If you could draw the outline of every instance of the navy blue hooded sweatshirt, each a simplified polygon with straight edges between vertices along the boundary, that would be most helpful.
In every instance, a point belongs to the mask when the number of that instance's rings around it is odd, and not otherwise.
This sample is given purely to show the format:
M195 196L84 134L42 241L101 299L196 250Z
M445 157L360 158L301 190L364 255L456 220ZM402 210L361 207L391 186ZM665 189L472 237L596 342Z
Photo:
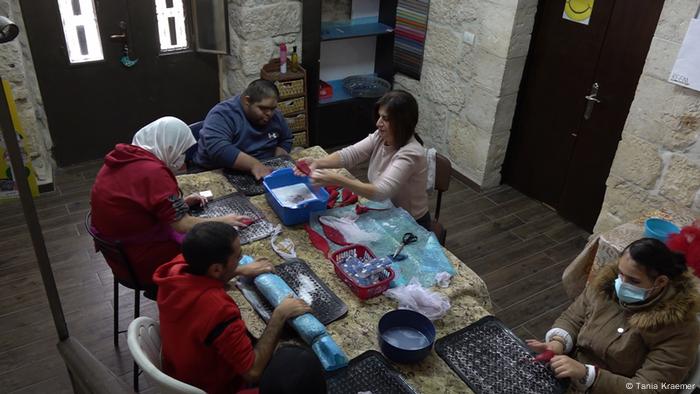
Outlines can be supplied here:
M288 152L291 150L293 137L284 117L279 110L275 111L268 124L262 128L258 128L251 124L245 115L239 95L222 102L213 107L205 118L198 140L198 149L193 161L199 166L208 169L232 167L240 152L244 152L259 160L274 157L275 148L279 146Z

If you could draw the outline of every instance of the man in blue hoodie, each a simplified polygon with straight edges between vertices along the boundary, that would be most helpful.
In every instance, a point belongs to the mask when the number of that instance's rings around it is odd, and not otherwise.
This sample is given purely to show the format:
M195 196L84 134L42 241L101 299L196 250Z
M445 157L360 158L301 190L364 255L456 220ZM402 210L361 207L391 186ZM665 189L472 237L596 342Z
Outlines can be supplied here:
M259 160L286 154L291 150L293 137L284 117L277 107L279 92L274 83L266 80L255 80L241 94L219 103L206 116L199 136L198 149L193 158L194 164L204 169L227 168L251 173L257 180L270 173L271 169L263 165Z

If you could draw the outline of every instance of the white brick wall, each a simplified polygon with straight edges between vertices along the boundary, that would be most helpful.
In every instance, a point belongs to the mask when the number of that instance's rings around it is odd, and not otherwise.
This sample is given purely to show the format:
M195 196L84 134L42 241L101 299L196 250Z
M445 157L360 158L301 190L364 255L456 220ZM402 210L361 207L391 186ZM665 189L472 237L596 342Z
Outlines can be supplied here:
M48 128L41 95L39 89L18 0L0 0L0 14L8 17L20 27L20 36L11 42L0 44L0 75L10 82L21 124L27 135L29 145L28 150L40 183L52 182L52 175L53 161L50 155L50 149L52 145L51 137Z
M399 75L396 80L396 86L407 90L419 97L421 119L418 126L418 131L427 143L449 157L455 169L484 188L499 185L501 165L504 159L518 91L528 49L537 4L535 0L431 0L422 79L417 81ZM475 41L472 46L462 41L464 31L475 33Z
M293 1L279 0L229 0L229 17L231 56L225 56L222 60L222 98L226 98L239 93L252 81L259 77L260 68L279 53L278 44L285 41L290 54L293 46L297 46L297 51L301 55L301 2L297 0Z

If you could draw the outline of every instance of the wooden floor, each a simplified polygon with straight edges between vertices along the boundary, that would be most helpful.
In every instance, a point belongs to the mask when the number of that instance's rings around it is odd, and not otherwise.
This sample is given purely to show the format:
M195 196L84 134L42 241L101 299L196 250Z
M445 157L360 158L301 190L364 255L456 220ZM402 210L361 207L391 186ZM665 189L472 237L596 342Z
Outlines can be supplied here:
M447 247L485 280L492 297L496 315L523 338L542 337L551 323L568 304L560 279L564 268L583 247L589 234L562 219L543 205L506 186L480 193L453 179L449 192L443 198L441 220L448 230ZM83 227L84 217L89 207L89 192L100 161L57 170L55 191L41 195L36 202L70 333L85 345L93 354L127 382L131 383L131 360L123 333L117 350L112 343L112 275L101 256L93 252L91 242ZM17 203L0 204L0 358L0 393L72 392L64 365L55 348L57 338L21 209ZM126 329L133 312L133 291L120 288L121 328ZM142 297L141 307L142 315L157 317L157 308L153 302ZM142 376L141 381L142 393L155 391Z

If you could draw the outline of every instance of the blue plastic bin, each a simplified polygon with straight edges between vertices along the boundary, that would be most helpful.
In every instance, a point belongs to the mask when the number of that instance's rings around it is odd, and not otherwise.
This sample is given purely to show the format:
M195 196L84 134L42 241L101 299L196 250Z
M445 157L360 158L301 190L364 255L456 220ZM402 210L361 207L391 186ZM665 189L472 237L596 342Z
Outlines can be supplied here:
M330 195L321 187L311 187L309 178L296 176L291 168L283 168L277 170L266 176L263 180L263 184L267 201L283 223L288 226L304 223L309 221L310 213L312 212L325 210ZM307 184L317 199L316 200L308 201L301 204L295 208L283 207L270 190L299 183Z
M654 238L665 243L667 240L669 235L679 233L680 231L679 227L672 223L666 220L658 218L650 218L645 221L645 230L644 235L647 237Z

